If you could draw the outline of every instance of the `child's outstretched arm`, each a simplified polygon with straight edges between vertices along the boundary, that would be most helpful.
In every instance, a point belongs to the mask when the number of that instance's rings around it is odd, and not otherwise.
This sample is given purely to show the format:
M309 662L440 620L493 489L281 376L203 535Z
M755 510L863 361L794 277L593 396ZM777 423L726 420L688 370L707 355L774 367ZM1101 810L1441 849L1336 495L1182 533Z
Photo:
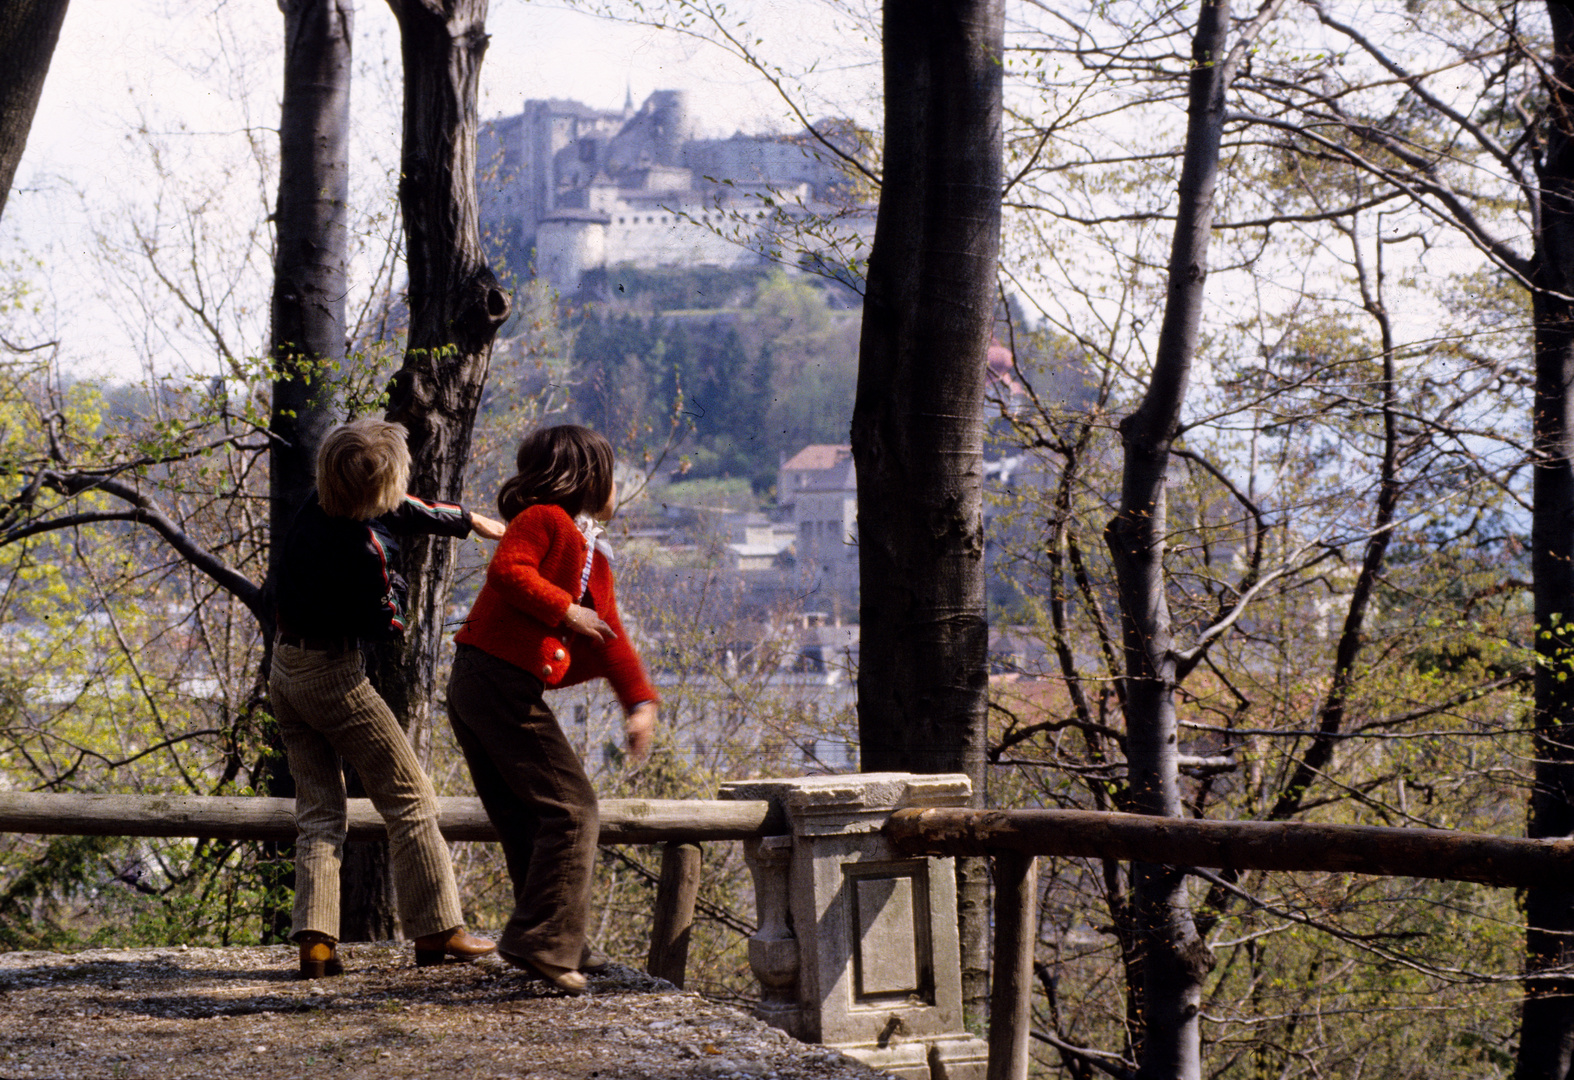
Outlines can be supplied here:
M501 540L506 530L505 523L478 513L472 510L470 513L472 529L476 535L483 539L492 540Z
M422 533L462 537L472 532L485 539L500 540L506 528L503 523L454 503L437 502L406 494L400 504L383 519L397 532Z

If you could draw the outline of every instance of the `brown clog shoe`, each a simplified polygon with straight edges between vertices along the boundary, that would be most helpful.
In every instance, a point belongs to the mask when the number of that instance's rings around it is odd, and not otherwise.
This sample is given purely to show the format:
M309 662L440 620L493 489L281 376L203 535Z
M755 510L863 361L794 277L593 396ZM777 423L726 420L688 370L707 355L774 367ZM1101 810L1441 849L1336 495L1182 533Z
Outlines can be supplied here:
M451 958L459 962L470 962L496 951L496 945L492 941L470 934L462 926L438 933L414 938L415 963L419 967L438 965Z
M299 972L302 979L313 979L342 975L343 967L336 954L336 940L325 934L307 931L295 936L299 949Z

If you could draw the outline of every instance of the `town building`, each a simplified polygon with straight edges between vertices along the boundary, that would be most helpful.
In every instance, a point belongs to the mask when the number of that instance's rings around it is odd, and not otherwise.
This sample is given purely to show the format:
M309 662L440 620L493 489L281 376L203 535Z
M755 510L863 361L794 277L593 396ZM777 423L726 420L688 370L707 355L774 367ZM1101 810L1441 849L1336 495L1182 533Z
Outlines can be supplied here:
M725 523L729 534L726 546L731 569L742 571L763 571L781 569L795 565L797 533L794 523L776 520L763 513L753 512L731 516Z
M859 583L857 536L857 484L850 445L811 444L780 464L778 476L777 505L783 519L792 523L799 566L816 570L828 594L855 607Z

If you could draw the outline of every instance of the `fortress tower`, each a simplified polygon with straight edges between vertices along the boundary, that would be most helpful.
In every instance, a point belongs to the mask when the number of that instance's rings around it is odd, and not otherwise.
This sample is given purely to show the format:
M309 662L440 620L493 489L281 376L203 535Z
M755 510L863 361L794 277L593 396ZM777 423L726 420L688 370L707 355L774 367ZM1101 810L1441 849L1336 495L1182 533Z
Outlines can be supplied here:
M784 249L775 231L791 226L791 216L838 216L855 248L872 238L873 206L848 206L846 178L835 155L823 155L813 137L734 136L717 140L695 140L687 93L660 89L634 111L630 94L621 111L599 111L577 102L555 99L526 101L522 114L486 122L480 135L479 184L483 233L515 253L516 261L530 253L536 272L567 293L579 288L588 274L618 266L739 268L767 261L766 252Z

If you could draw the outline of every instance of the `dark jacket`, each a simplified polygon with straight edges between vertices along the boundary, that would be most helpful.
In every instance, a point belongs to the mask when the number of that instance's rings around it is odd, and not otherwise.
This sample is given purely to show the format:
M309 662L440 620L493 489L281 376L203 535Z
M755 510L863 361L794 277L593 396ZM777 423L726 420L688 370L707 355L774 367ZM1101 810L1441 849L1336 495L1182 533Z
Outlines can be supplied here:
M393 511L367 522L326 515L314 491L297 515L286 536L276 591L280 631L313 639L357 638L374 641L398 638L403 632L408 583L396 572L398 537L425 533L463 538L471 531L471 513L456 504L430 502L406 495L402 504Z

